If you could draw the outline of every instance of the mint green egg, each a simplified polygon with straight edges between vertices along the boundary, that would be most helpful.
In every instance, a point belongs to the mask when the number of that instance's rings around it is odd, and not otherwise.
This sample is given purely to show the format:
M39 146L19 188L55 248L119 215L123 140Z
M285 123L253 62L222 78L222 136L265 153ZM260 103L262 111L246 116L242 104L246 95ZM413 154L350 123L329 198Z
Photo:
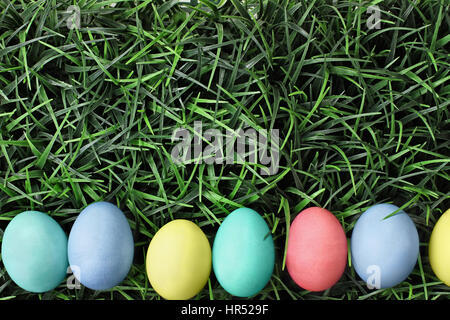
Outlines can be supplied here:
M239 208L228 215L221 224L217 232L214 240L212 252L213 268L215 274L221 286L229 293L235 296L242 297L250 297L260 292L268 283L273 273L275 258L274 244L270 229L262 217L254 210L247 208Z
M68 266L67 245L67 236L59 224L47 214L36 211L27 211L19 214L12 219L5 230L2 241L1 252L2 260L8 274L15 283L22 288L28 291L37 293L49 291L57 287L65 278Z

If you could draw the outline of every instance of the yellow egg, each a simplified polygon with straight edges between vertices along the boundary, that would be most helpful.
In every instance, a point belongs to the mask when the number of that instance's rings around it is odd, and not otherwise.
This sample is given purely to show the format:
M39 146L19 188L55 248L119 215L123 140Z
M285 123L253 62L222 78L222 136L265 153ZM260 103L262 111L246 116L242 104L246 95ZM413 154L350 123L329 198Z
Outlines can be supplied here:
M148 248L146 260L146 267L147 273L150 283L154 289L159 295L168 300L184 300L192 298L200 292L208 281L211 269L211 248L208 240L204 233L197 225L190 221L182 219L178 219L170 222L163 226L155 235L151 241Z
M432 232L429 243L429 254L430 264L433 270L437 277L447 285L450 286L450 218L450 208L439 218Z

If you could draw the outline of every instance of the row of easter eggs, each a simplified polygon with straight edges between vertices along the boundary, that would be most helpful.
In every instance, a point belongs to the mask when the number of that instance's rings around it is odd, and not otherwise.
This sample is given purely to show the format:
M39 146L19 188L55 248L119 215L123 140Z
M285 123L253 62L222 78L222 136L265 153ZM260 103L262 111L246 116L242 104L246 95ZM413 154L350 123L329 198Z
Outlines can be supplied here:
M130 227L122 211L114 205L106 202L97 202L86 207L77 218L68 237L56 221L46 214L35 211L23 212L12 219L3 235L1 252L3 263L12 280L22 288L31 292L45 292L55 288L64 280L69 263L76 278L86 287L96 290L107 290L121 283L127 275L131 267L134 253L134 244ZM252 209L240 208L228 215L221 224L217 232L211 249L208 239L200 228L191 221L180 219L169 222L155 234L149 245L146 260L146 269L149 280L155 291L166 299L190 299L200 292L207 282L212 268L221 286L232 295L242 297L252 297L265 287L271 278L275 262L275 249L270 229L262 217ZM376 270L378 277L378 288L392 287L406 279L414 268L419 254L419 237L415 226L410 217L396 206L388 204L378 204L365 211L355 224L351 239L351 261L358 275L367 282ZM322 291L331 287L341 278L347 263L347 239L340 223L334 215L326 209L314 207L304 210L295 218L289 230L286 254L286 267L291 278L302 288L312 291ZM437 277L450 285L450 209L437 222L432 233L429 246L430 263Z

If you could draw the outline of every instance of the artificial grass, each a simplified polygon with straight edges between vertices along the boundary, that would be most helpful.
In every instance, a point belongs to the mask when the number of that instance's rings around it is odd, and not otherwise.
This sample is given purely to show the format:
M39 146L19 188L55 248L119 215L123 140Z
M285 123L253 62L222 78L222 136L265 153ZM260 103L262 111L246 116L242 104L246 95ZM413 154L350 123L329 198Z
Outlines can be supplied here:
M270 283L253 299L448 299L450 289L436 278L429 265L427 247L432 228L442 213L449 208L449 137L450 69L449 58L450 26L448 0L384 1L222 1L219 6L207 0L199 0L197 6L180 6L177 1L127 0L118 1L0 0L0 236L11 219L20 212L31 209L47 212L60 223L68 234L77 215L87 204L101 200L113 202L124 211L131 225L135 242L134 263L126 281L109 291L71 290L63 283L53 291L38 295L25 292L12 282L1 263L0 298L6 299L160 299L149 284L145 273L144 258L149 242L157 230L172 219L185 218L197 223L212 242L220 221L236 208L246 205L262 214L272 230L276 248L276 266ZM341 280L326 292L312 293L299 288L290 278L284 266L287 228L297 213L309 206L320 206L332 211L341 222L348 238L359 215L370 206L382 202L389 202L401 207L411 216L419 231L421 256L409 279L391 289L369 291L349 263ZM260 176L257 163L213 165L194 163L178 166L171 161L172 131L182 126L193 132L194 121L202 121L207 128L231 128L280 129L280 169L275 175ZM228 299L233 298L222 289L212 273L208 284L195 299ZM75 4L81 8L81 28L68 30L66 8ZM368 29L369 5L378 5L381 10L381 29Z

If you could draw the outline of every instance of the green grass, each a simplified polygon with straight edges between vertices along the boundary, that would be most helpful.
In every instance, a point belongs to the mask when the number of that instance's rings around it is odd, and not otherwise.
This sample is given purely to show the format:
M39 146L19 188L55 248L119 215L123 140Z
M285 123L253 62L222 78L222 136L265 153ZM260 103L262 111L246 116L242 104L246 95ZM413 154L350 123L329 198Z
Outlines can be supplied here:
M433 226L442 213L450 207L450 132L448 107L450 103L449 0L347 1L315 0L303 1L269 0L256 1L256 10L236 0L229 0L219 7L207 0L188 10L180 8L176 1L148 0L97 1L93 0L0 0L0 237L11 219L20 212L33 209L47 212L59 222L68 234L77 215L87 204L100 200L117 203L129 220L135 238L135 260L129 275L122 284L109 291L69 290L64 283L51 292L36 295L15 286L0 263L0 298L8 299L160 299L149 284L145 273L144 258L150 239L160 227L174 218L187 218L197 223L212 241L219 224L228 213L241 206L251 207L263 215L273 232L276 248L276 264L272 280L254 299L448 299L450 289L436 278L429 265L427 246ZM328 208L341 222L349 239L356 220L365 209L378 202L389 202L403 208L415 222L420 235L420 259L408 280L391 289L369 291L349 264L340 282L326 292L312 293L295 286L284 266L287 227L301 210L312 205ZM273 176L260 176L257 164L215 165L198 164L174 165L170 156L173 144L170 139L174 128L183 126L192 131L195 120L211 128L239 128L245 125L258 129L280 129L280 170ZM195 299L228 299L232 297L220 287L212 272L209 283ZM81 9L81 29L68 30L65 19L67 7L76 3ZM381 7L381 29L367 29L367 8L372 3ZM107 5L118 2L114 8Z

